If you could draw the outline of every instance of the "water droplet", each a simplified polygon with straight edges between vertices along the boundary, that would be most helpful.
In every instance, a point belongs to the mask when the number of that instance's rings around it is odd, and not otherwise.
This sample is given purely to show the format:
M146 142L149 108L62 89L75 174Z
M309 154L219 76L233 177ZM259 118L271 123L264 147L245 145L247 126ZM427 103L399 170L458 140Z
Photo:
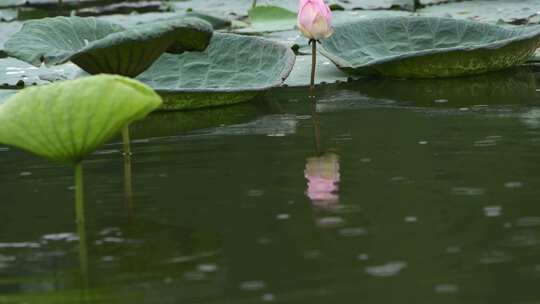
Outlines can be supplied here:
M485 194L485 190L481 188L463 187L455 187L457 188L453 188L452 191L455 195L470 196L476 196L483 195Z
M240 289L247 291L255 291L259 290L264 289L266 285L264 281L245 281L240 284Z
M396 262L390 262L386 264L378 266L371 266L366 268L366 272L371 275L373 276L382 277L388 277L397 275L404 269L408 266L406 262L398 261L394 261Z
M344 219L340 217L324 217L317 220L317 225L321 227L328 228L332 228L336 227L341 226L345 223Z
M434 291L437 293L442 294L446 294L455 293L459 291L459 287L457 285L453 284L439 284L434 287Z
M16 242L12 243L0 243L0 249L11 248L39 248L42 246L38 243L34 242Z
M69 242L78 241L79 239L79 237L73 233L58 233L56 234L49 234L42 236L42 239L46 241L64 241Z
M312 250L308 250L304 251L304 258L307 259L316 259L322 256L322 252L320 250L314 249Z
M219 267L215 264L201 264L197 266L198 270L198 271L206 273L216 272L218 268Z
M405 222L410 223L416 223L418 220L416 216L408 216L404 218Z
M252 197L260 197L264 195L264 191L262 190L256 189L252 189L247 191L247 196Z
M357 257L358 260L363 261L367 261L369 259L369 255L367 254L359 254Z
M434 103L441 104L446 103L449 101L446 99L436 99L438 100L434 100Z
M524 217L518 219L516 225L522 227L533 227L540 226L540 217Z
M356 228L345 228L338 231L339 235L346 237L353 237L362 236L367 234L367 230L364 228L358 227L354 227Z
M105 256L100 259L104 262L112 262L116 259L112 256Z
M31 172L25 171L26 172L22 172L18 175L22 177L31 176L32 174Z
M206 274L198 271L192 271L184 273L184 278L189 281L201 281L205 279L206 279Z
M267 294L262 295L261 300L265 302L270 302L275 300L275 296L272 294L269 293Z
M290 219L290 215L288 214L278 214L276 217L276 219L281 220L286 220Z
M449 254L456 254L461 252L461 248L457 246L449 246L448 248L447 246L446 252Z
M504 185L505 188L511 189L515 189L523 187L523 183L518 181L512 181L510 182L506 182Z
M497 217L501 215L502 211L502 207L500 206L487 206L485 207L484 208L484 213L486 217Z
M262 237L258 239L257 242L258 244L262 245L266 245L271 243L272 242L271 239Z
M418 144L423 145L427 145L428 143L428 141L419 141Z

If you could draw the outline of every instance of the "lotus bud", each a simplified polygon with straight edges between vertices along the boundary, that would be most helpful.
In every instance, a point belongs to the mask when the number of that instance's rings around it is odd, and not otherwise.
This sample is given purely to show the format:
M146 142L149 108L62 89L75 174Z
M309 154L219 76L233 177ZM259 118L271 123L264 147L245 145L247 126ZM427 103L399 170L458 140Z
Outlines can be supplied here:
M318 40L329 37L333 34L332 21L332 14L330 8L325 4L324 0L300 0L299 4L298 23L298 27L304 36L311 40Z

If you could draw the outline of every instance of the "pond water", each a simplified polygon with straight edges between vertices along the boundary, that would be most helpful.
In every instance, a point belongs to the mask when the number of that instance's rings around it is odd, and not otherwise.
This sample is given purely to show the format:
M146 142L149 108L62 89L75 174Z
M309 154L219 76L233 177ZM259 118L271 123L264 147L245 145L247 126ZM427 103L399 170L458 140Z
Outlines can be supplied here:
M85 162L87 223L85 247L80 244L74 219L72 169L5 146L0 148L0 303L399 303L538 303L540 274L540 92L536 91L539 74L520 70L511 78L504 73L462 80L421 81L371 80L318 87L316 114L304 87L275 90L251 103L230 107L183 113L158 113L131 127L134 138L132 168L133 200L126 200L121 144L110 143Z

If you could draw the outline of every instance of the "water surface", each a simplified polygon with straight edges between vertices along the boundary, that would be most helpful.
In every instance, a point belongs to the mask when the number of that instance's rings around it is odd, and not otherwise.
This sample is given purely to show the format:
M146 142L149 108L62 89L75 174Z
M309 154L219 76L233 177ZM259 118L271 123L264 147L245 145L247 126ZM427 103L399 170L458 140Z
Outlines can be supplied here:
M540 270L540 101L536 73L517 71L514 77L502 74L458 80L431 81L369 80L321 87L316 93L318 102L316 114L304 88L278 89L249 104L185 113L157 113L133 127L133 202L126 202L121 145L111 142L85 162L86 186L88 268L81 267L80 246L74 221L72 171L68 166L45 161L18 150L0 146L0 303L380 303L538 303Z

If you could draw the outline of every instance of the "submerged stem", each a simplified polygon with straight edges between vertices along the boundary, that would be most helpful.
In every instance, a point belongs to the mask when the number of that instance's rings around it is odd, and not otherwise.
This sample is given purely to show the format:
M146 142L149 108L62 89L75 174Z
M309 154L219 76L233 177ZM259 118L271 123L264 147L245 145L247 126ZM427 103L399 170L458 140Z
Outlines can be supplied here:
M127 154L124 154L124 185L125 201L125 205L128 215L130 219L133 217L134 213L133 190L132 181L132 162L131 155Z
M122 130L123 149L123 151L124 155L131 155L130 136L129 125L125 125Z
M81 285L83 292L87 289L88 285L88 260L87 243L85 221L84 192L83 170L81 162L80 162L75 165L75 208L77 228L77 232L79 239L79 255L80 265Z
M126 125L122 130L123 147L124 165L124 183L125 199L126 207L129 213L130 217L132 216L133 212L133 201L132 178L132 169L131 162L132 154L130 140L130 134L129 125Z

